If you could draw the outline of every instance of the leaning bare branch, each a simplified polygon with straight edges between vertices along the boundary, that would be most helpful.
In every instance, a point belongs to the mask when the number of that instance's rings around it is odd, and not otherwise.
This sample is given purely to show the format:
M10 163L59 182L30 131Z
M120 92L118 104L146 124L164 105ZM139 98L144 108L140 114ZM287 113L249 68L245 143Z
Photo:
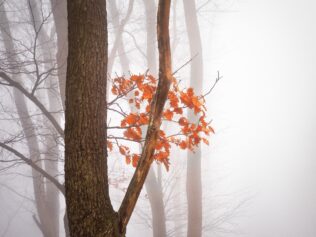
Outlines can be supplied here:
M219 71L217 71L217 77L213 85L208 92L203 95L202 96L202 97L206 97L208 95L212 92L216 85L219 81L219 80L223 78L222 75L221 77Z
M187 65L192 61L194 61L192 60L198 56L198 53L196 54L181 66L177 69L174 71L172 75L174 75L183 68Z
M169 30L170 0L160 0L159 3L157 19L158 24L157 28L159 56L159 78L157 90L151 105L151 110L148 128L144 146L137 167L131 180L118 212L120 224L120 228L125 232L126 225L128 223L137 201L151 165L154 159L153 157L160 127L163 109L166 101L172 79L172 71L170 47Z
M0 147L12 153L23 161L30 166L35 170L41 174L48 180L54 184L61 192L64 196L65 195L65 191L64 186L57 181L54 177L49 174L44 170L36 165L31 159L29 159L26 157L21 153L15 149L2 142L0 142Z
M60 136L64 137L64 132L60 125L59 124L53 116L45 107L35 96L30 93L22 86L17 82L16 82L9 77L6 73L2 72L0 72L0 77L10 84L10 86L14 87L17 89L24 95L34 103L43 113L46 117L52 124L55 128L59 134Z

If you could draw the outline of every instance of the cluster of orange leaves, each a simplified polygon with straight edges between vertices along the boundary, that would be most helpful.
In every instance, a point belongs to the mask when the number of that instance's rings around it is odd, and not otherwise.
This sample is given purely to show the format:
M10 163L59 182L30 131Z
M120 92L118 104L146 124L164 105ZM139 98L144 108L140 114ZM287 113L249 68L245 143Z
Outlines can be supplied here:
M163 122L169 122L177 127L178 131L172 134L167 134L162 130L159 131L159 137L156 143L156 149L154 155L154 159L164 164L168 171L169 165L170 150L172 144L181 148L193 151L202 141L208 145L209 143L207 137L215 131L206 120L206 113L205 100L202 95L196 95L193 88L183 89L179 89L179 85L176 79L173 79L163 113ZM111 91L115 98L108 106L109 107L120 99L124 99L130 105L132 112L127 114L122 111L118 112L123 116L119 126L124 130L122 137L109 137L107 143L109 152L114 149L113 145L116 145L120 154L124 156L127 164L131 164L136 167L141 154L132 153L128 147L119 142L123 140L137 142L143 145L145 133L149 122L150 108L157 86L158 80L150 75L133 75L128 78L120 77L113 79ZM188 117L184 115L187 110L191 110L194 115L189 117L195 121L190 121ZM172 131L176 131L173 126Z

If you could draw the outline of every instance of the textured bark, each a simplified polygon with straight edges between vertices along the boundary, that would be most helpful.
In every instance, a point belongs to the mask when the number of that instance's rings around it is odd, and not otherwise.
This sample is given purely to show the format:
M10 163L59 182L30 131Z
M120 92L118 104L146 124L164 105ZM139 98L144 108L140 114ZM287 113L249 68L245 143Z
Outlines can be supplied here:
M151 167L145 182L145 186L151 208L152 214L153 237L165 237L166 235L165 213L164 210L162 188L161 183L158 183L154 170L154 167ZM156 53L156 34L155 30L156 20L155 16L156 10L155 2L151 0L144 0L144 4L146 9L147 49L147 58L148 68L150 69L150 73L156 76L157 72ZM111 14L113 27L116 29L115 34L115 42L110 55L114 55L116 54L115 50L117 50L117 54L119 58L122 69L123 75L128 76L129 70L129 60L125 52L123 40L123 36L122 25L120 25L119 14L116 4L116 1L114 1L109 5L109 9ZM132 6L133 2L130 2L126 17L130 16L129 15L132 10ZM131 105L131 111L134 112L137 110ZM108 68L108 74L111 75L111 68ZM143 133L147 132L144 129ZM124 20L125 24L127 22Z
M80 1L68 1L68 38L69 48L66 86L65 137L65 177L66 199L70 235L74 237L110 237L119 236L117 215L113 210L109 196L107 170L106 129L104 125L106 120L106 93L107 59L107 35L106 8L104 0L84 0Z
M187 189L188 211L188 224L187 237L200 237L202 234L202 191L201 168L201 150L199 146L194 153L188 151L187 168L187 184L186 182ZM202 94L203 80L203 71L202 48L201 38L197 18L195 0L183 0L183 3L188 36L189 41L190 51L191 58L197 55L191 63L190 85L195 88L196 94ZM189 120L193 121L197 119L193 112L188 113Z
M160 126L163 109L165 104L172 79L172 73L171 58L169 32L170 0L160 0L159 3L157 21L157 32L159 55L159 80L157 90L151 105L151 111L145 144L137 167L128 188L119 210L120 228L124 229L129 221L146 178L153 160L153 156Z
M151 112L145 145L140 159L119 211L118 215L114 212L109 198L108 187L106 151L106 130L104 126L106 119L106 82L107 48L106 13L105 2L100 0L90 1L84 0L79 3L75 1L68 1L68 29L69 47L66 89L66 115L65 138L65 180L67 211L71 236L119 236L124 235L127 224L130 218L152 162L159 130L164 105L166 101L172 78L171 59L169 37L169 23L170 1L159 0L158 23L157 27L159 52L159 78L158 87L151 106Z

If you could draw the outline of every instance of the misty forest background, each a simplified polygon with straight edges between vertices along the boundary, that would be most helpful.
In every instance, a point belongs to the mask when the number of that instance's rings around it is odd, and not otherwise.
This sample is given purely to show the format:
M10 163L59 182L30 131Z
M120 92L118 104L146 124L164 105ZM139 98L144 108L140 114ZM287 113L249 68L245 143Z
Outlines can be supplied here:
M172 148L169 172L162 165L155 162L148 176L127 230L127 236L149 236L160 237L201 236L312 237L316 236L315 145L316 96L315 91L316 31L315 24L316 2L312 0L265 0L173 0L171 5L170 28L170 38L173 70L181 69L174 75L186 87L192 87L200 94L206 93L215 85L214 89L206 98L207 115L216 131L209 137L210 146L203 145L194 153ZM53 181L64 182L64 145L61 133L64 122L64 95L67 55L67 21L66 0L0 0L0 205L0 236L65 236L65 202L61 187L57 188ZM144 73L148 70L157 77L158 59L156 30L157 0L113 0L107 1L109 44L108 78ZM109 155L109 173L110 193L114 210L118 208L134 170L117 151ZM3 73L11 75L14 84L8 83ZM118 119L117 114L109 112L108 116L113 121ZM36 163L49 177L33 168ZM170 132L174 127L169 124L162 127ZM20 84L27 92L21 93Z

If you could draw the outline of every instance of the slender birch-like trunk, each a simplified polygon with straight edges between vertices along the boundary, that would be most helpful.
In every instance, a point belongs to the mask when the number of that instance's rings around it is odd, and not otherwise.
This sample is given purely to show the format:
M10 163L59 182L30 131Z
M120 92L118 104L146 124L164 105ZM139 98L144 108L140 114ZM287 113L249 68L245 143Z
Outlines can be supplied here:
M200 146L193 152L188 151L187 168L187 180L186 185L187 189L188 211L188 224L187 237L200 237L202 234L202 189L201 166L201 149ZM203 82L203 56L201 38L197 17L195 0L183 0L184 11L190 49L190 55L192 59L195 56L191 63L190 84L194 89L197 94L202 94ZM193 112L189 112L188 116L190 121L193 121L197 119Z

